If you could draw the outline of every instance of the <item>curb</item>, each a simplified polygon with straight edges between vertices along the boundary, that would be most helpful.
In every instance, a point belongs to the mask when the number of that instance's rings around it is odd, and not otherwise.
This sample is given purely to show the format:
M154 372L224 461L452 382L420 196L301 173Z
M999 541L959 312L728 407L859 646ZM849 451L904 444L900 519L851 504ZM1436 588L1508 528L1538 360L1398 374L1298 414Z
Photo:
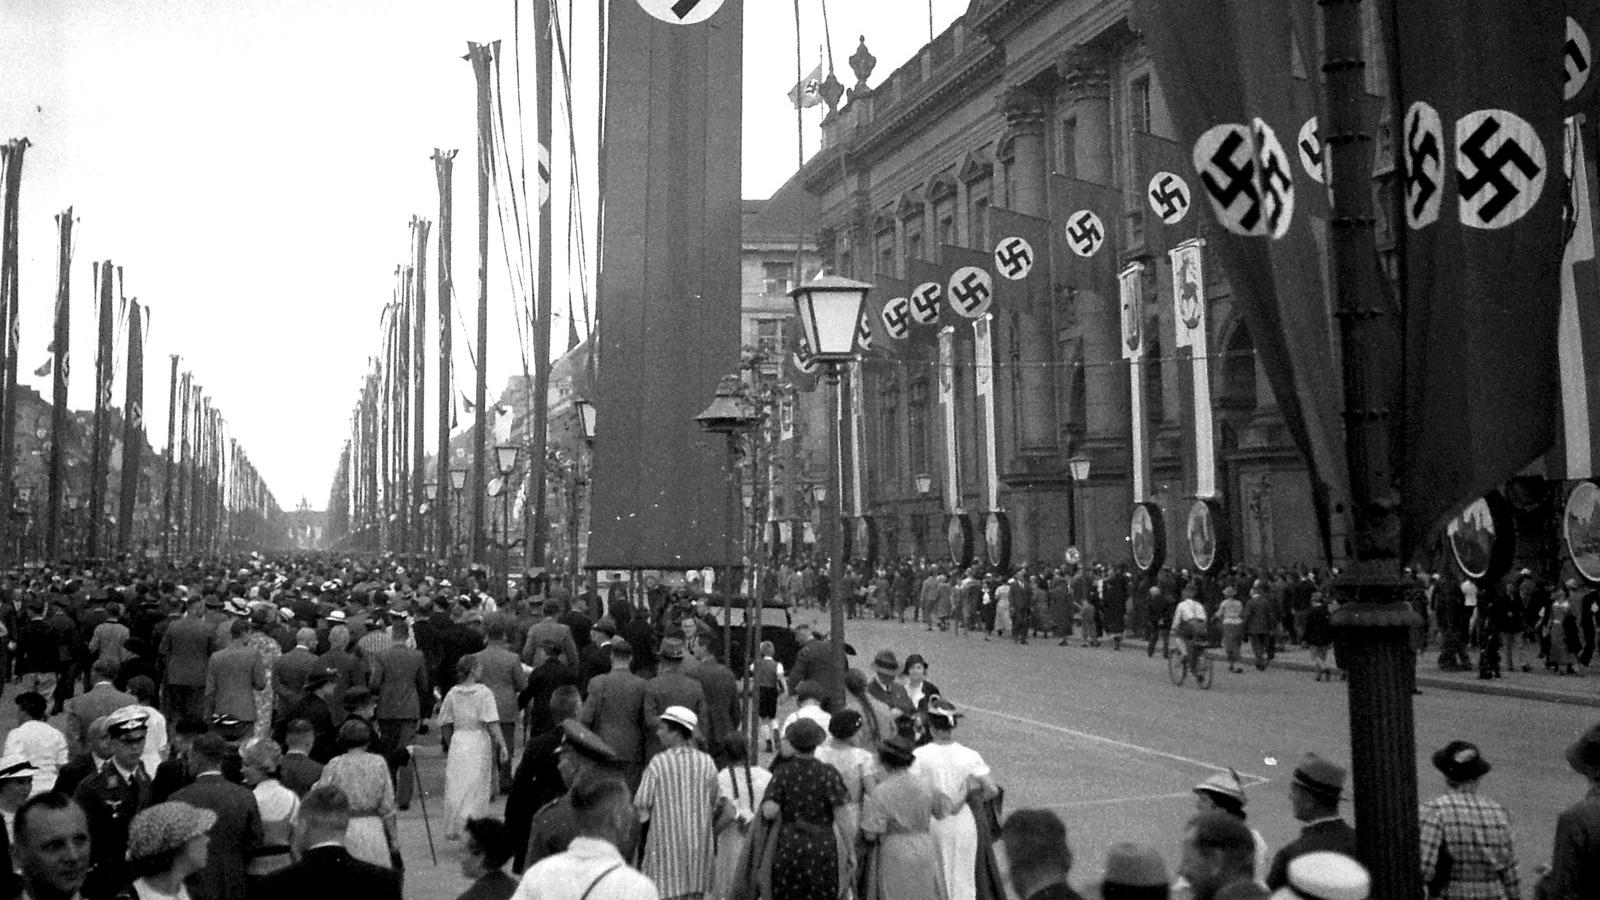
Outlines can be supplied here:
M1419 671L1416 677L1418 687L1530 700L1585 707L1600 708L1600 694L1588 695L1545 690L1486 682L1460 680L1425 674ZM1272 665L1293 671L1314 672L1316 667L1309 662L1280 658L1272 661Z

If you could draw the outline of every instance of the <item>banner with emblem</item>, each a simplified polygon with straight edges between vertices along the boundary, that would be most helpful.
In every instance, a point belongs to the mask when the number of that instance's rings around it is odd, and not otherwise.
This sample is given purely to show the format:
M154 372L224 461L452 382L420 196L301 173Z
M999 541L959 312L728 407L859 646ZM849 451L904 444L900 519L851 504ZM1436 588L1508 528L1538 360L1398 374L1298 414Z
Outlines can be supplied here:
M996 304L1002 311L1044 312L1050 309L1052 286L1050 258L1050 221L992 206L988 212L989 231L995 242L990 263L994 278Z
M1331 299L1323 278L1324 258L1309 216L1296 208L1296 184L1307 181L1299 162L1289 156L1305 120L1291 92L1295 38L1287 4L1265 4L1244 0L1199 4L1183 0L1134 0L1135 23L1144 33L1182 146L1187 150L1196 205L1206 209L1208 246L1222 266L1288 431L1306 458L1324 551L1330 551L1330 499L1347 495L1348 472L1344 461L1340 370L1333 349Z
M1380 5L1390 59L1398 61L1404 166L1405 397L1402 515L1408 547L1419 547L1467 504L1509 479L1550 448L1555 438L1560 387L1557 354L1563 244L1562 83L1552 76L1567 35L1564 4L1521 0L1386 0Z
M904 280L883 274L874 274L870 279L873 285L867 296L866 306L872 330L872 348L879 357L900 358L909 354L912 328L909 295L911 286Z
M1565 251L1561 273L1562 298L1559 319L1558 346L1563 428L1561 476L1568 480L1591 479L1600 468L1594 431L1600 424L1600 389L1595 380L1600 377L1600 275L1597 271L1592 187L1595 157L1589 142L1582 139L1577 118L1568 118L1565 129L1563 159L1568 191Z
M1110 292L1117 278L1121 251L1120 224L1124 215L1121 190L1063 176L1051 175L1050 220L1057 249L1053 256L1060 268L1059 277L1068 288Z
M797 392L808 393L815 389L821 370L820 364L810 358L810 353L801 325L797 320L790 318L783 322L784 347L783 370L783 377Z
M992 263L992 254L966 247L943 244L940 248L940 266L947 272L942 315L947 323L955 326L951 339L954 357L962 370L970 368L971 372L957 371L961 394L972 398L971 416L976 419L959 434L981 484L973 486L985 496L990 492L988 473L997 466L993 444L987 437L995 430L995 411L993 388L995 357L988 319L994 307L994 277L989 268ZM982 381L988 378L987 389Z
M1190 405L1191 444L1194 463L1194 493L1198 498L1209 499L1217 496L1214 433L1209 371L1209 343L1204 271L1204 240L1191 239L1170 250L1176 333L1175 346L1190 350L1190 379L1186 392Z
M989 268L992 263L991 253L964 247L944 245L940 248L940 267L946 274L941 310L941 316L945 324L966 325L988 313L993 306L995 297L995 279Z
M1192 170L1187 153L1179 143L1167 138L1135 131L1132 136L1136 170L1134 184L1143 190L1142 216L1145 248L1150 255L1158 257L1185 240L1198 236L1201 216L1192 209L1194 200Z
M939 330L945 322L942 315L944 304L943 298L947 272L940 264L923 259L907 258L905 262L905 277L909 287L907 297L910 320L908 345L917 348L937 346Z
M1121 341L1122 357L1129 362L1131 427L1130 437L1133 496L1136 503L1148 499L1148 480L1149 470L1145 427L1146 421L1143 361L1146 345L1144 319L1143 274L1146 266L1136 261L1128 264L1119 274Z

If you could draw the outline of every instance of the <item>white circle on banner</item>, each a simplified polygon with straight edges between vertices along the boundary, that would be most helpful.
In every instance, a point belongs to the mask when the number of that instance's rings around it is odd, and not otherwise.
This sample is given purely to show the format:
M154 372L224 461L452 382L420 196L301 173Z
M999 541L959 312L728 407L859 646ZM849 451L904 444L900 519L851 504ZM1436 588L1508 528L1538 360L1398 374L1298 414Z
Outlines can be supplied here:
M1318 184L1324 184L1324 162L1323 145L1320 135L1318 118L1314 116L1304 122L1298 134L1297 146L1302 167L1310 178Z
M1403 158L1404 211L1408 228L1415 230L1434 224L1440 213L1444 173L1442 121L1436 109L1426 102L1416 101L1408 108L1403 131L1404 147Z
M1566 18L1566 35L1563 54L1564 62L1564 99L1569 101L1573 99L1583 90L1590 75L1592 66L1591 43L1582 26L1572 16Z
M1270 125L1260 118L1253 120L1253 132L1257 154L1257 170L1259 174L1266 233L1271 239L1280 239L1286 234L1292 222L1295 201L1292 164Z
M934 325L940 322L940 303L942 296L942 286L936 282L923 282L908 297L912 321L920 325Z
M1459 221L1465 226L1484 229L1497 229L1514 223L1534 207L1540 198L1546 178L1546 157L1542 142L1533 126L1515 113L1495 108L1471 112L1457 120L1455 126L1455 151L1456 181L1460 198Z
M984 269L974 266L964 266L952 273L947 289L948 300L952 308L966 318L979 318L987 312L993 299L993 285L991 276Z
M723 4L723 0L638 0L640 7L654 18L676 25L691 25L700 23L714 15Z
M1209 198L1216 217L1229 232L1246 236L1257 236L1265 233L1261 198L1256 171L1256 156L1250 129L1239 123L1226 123L1214 126L1203 133L1192 148L1192 163Z
M1165 225L1174 225L1180 222L1186 217L1192 202L1191 190L1184 179L1178 175L1170 172L1160 171L1153 175L1147 185L1147 200L1151 209Z
M1010 280L1021 280L1029 274L1034 264L1034 251L1031 245L1026 239L1019 236L1009 236L1002 239L996 246L993 256L996 269L1001 275Z
M1083 209L1075 212L1069 216L1065 231L1069 245L1076 254L1082 257L1093 257L1105 242L1106 237L1104 225L1099 216L1091 210Z
M910 325L910 304L907 298L902 296L892 298L886 302L880 312L880 318L884 327L884 333L890 338L896 340L903 340L908 336Z

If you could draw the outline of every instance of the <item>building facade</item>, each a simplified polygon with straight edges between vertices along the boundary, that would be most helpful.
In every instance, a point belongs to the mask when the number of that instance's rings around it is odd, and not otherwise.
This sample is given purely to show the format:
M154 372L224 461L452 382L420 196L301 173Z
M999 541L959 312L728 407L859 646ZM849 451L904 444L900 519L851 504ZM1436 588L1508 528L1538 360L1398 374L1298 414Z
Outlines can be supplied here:
M823 148L793 179L816 201L817 250L834 271L871 283L877 275L908 279L908 260L934 261L954 247L992 253L991 207L1050 219L1060 176L1121 190L1119 260L1145 264L1142 317L1148 346L1142 386L1151 477L1148 499L1163 507L1171 567L1190 566L1184 526L1193 498L1192 458L1182 450L1182 385L1174 358L1171 271L1166 255L1144 242L1145 200L1133 149L1136 135L1174 136L1163 93L1125 2L1045 2L1041 0L974 0L967 12L899 69L871 85L872 62L864 41L852 61L857 81L846 102L825 118ZM1059 563L1070 546L1090 560L1126 561L1132 508L1129 369L1119 352L1121 314L1116 284L1063 278L1064 221L1050 222L1053 277L1046 308L992 310L995 481L982 464L988 450L975 365L941 366L937 351L864 363L854 377L845 420L859 435L845 445L846 482L860 487L844 508L874 519L878 556L950 557L949 515L968 519L979 559L985 552L985 526L999 511L1009 526L1010 563ZM1315 564L1322 558L1307 471L1288 436L1218 264L1209 264L1204 290L1208 313L1220 523L1232 560L1253 565ZM940 378L951 377L952 428L940 404ZM971 337L957 328L955 358L972 360ZM1067 461L1088 460L1088 479L1074 483Z

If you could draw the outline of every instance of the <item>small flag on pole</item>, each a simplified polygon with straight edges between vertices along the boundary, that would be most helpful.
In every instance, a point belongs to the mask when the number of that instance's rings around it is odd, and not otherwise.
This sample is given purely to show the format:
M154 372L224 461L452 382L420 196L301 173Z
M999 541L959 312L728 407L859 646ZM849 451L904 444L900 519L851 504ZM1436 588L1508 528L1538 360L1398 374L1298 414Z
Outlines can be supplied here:
M812 72L799 81L788 93L788 97L796 108L806 108L813 107L822 102L820 90L824 75L822 64L819 62Z
M54 369L54 357L49 357L43 365L34 370L35 377L43 378L51 375Z

